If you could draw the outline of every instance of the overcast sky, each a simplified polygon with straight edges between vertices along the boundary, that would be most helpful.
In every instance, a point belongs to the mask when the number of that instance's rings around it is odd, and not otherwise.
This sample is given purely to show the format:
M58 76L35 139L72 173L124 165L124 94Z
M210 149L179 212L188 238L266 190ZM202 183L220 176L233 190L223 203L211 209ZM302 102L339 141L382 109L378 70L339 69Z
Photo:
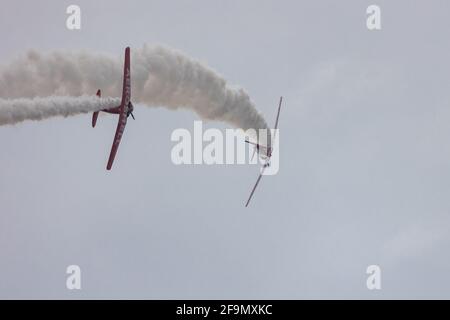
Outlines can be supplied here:
M264 177L248 209L243 205L258 174L257 166L174 166L170 159L172 131L177 128L192 129L197 116L190 112L135 106L136 121L129 121L112 172L104 170L117 121L116 116L101 116L95 129L90 128L90 114L0 127L0 298L267 298L450 298L450 81L450 46L447 33L450 28L450 3L446 1L349 1L80 1L3 1L0 13L0 64L6 64L29 49L48 51L56 49L89 50L121 56L125 46L140 47L144 44L166 44L208 64L233 84L244 87L269 124L273 124L279 95L284 95L285 104L280 117L280 174ZM366 8L374 2L381 7L382 30L370 32L366 27ZM65 25L67 5L78 4L82 11L81 31L69 31ZM378 264L382 271L382 290L369 291L366 287L366 266ZM66 266L78 264L82 271L82 290L66 290ZM228 128L224 123L208 123L208 127Z

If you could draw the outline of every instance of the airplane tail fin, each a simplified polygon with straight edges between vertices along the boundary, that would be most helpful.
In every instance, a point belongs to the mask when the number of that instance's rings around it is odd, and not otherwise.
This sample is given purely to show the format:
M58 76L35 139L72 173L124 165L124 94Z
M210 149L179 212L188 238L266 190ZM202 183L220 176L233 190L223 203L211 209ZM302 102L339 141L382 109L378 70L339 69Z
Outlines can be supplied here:
M92 127L94 128L96 124L99 112L100 111L97 111L93 113L92 118ZM99 89L96 94L99 97L101 97L101 90Z

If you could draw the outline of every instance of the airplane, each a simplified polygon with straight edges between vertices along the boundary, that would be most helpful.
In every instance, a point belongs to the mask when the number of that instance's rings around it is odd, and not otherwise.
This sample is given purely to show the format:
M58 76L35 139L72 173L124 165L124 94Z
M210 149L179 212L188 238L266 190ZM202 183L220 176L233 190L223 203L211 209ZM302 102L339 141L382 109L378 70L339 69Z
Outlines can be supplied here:
M246 139L245 142L254 145L255 147L253 155L257 152L261 159L265 161L261 168L260 173L254 186L246 203L245 207L248 207L254 193L263 175L266 168L270 166L270 160L272 156L273 148L273 143L275 142L275 138L277 133L278 124L282 101L283 97L280 97L278 109L274 129L274 137L270 136L270 143L266 146L261 145L257 143L252 142Z
M135 119L133 113L134 107L130 100L131 98L131 86L130 63L130 49L128 46L125 50L124 70L123 81L123 87L121 104L118 106L106 109L100 110L107 113L115 114L119 115L118 123L112 146L109 158L107 165L107 170L111 170L126 124L127 124L127 118L131 115L134 121ZM95 111L92 116L92 127L94 128L97 121L98 115L100 111ZM101 98L101 91L99 88L96 95Z

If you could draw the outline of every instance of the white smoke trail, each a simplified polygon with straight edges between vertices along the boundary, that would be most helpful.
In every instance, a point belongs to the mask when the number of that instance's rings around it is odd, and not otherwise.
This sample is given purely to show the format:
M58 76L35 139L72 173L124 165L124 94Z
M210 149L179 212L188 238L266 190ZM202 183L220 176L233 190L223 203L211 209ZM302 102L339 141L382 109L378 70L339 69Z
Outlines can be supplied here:
M117 98L99 98L95 96L67 97L60 96L51 96L53 97L38 98L0 99L0 125L13 124L26 120L42 120L51 117L58 116L62 116L66 117L83 113L91 112L119 105L121 100Z
M162 106L170 109L185 108L195 111L202 119L223 121L241 129L266 129L267 125L262 115L256 109L244 89L230 87L221 76L201 63L171 49L158 46L144 46L144 48L131 50L132 101L150 106ZM103 95L117 97L121 95L122 88L123 58L115 58L105 55L86 52L77 53L63 52L53 52L46 54L32 51L12 63L0 69L0 98L19 98L57 95L68 96L92 95L101 88ZM52 100L51 105L46 106L43 99L33 103L16 102L8 100L0 100L0 125L16 119L42 119L50 116L61 115L65 116L97 109L98 105L89 104L83 107L76 101L63 100ZM20 117L2 114L11 111L14 106L19 106L23 103ZM42 110L31 110L35 107ZM56 101L62 104L57 106Z

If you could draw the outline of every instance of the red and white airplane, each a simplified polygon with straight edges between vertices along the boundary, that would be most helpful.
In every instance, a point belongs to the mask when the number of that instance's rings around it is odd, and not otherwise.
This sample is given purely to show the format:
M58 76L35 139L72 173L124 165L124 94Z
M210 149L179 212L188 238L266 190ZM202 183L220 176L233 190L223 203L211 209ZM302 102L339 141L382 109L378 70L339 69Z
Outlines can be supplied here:
M101 111L113 114L119 114L118 124L117 127L112 146L107 166L107 170L111 170L113 162L115 158L127 121L127 118L131 115L134 120L133 110L134 108L130 100L131 98L131 86L130 63L130 49L128 46L125 50L124 72L123 79L123 87L121 105L107 109L101 110ZM95 127L98 117L99 111L93 113L92 120L92 127ZM97 96L100 97L101 96L101 92L100 88L97 92Z
M256 182L246 203L245 207L247 207L263 175L266 168L270 166L270 160L272 156L273 148L273 143L277 140L275 140L277 132L278 127L278 123L281 107L282 101L282 97L280 97L277 115L276 118L273 138L271 135L268 145L264 146L257 143L252 142L248 140L245 140L246 142L255 146L255 152L258 152L259 157L266 162L262 166L260 173Z

